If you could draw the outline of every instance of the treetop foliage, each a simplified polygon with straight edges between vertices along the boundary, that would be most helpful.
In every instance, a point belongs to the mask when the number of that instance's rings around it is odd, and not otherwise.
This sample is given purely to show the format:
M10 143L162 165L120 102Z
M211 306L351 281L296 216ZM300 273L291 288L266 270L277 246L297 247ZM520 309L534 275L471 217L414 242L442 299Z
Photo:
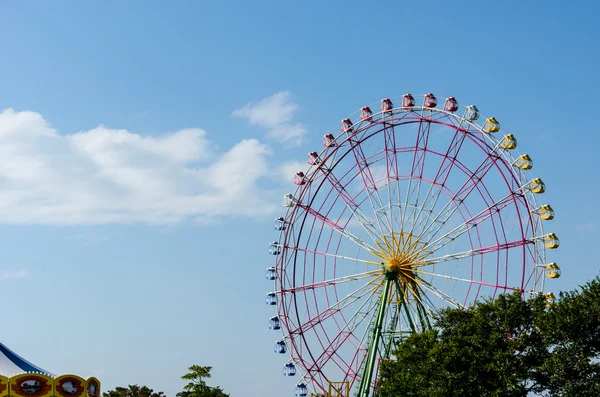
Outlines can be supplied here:
M191 371L180 378L190 381L183 389L180 393L177 393L176 397L229 397L229 395L223 392L220 387L211 387L206 384L205 380L211 377L210 371L213 367L207 366L193 365L187 369ZM163 392L155 392L146 386L129 385L128 388L118 387L103 393L103 397L166 397Z
M384 361L380 370L379 397L416 396L438 397L457 396L529 396L534 395L553 396L600 396L600 279L596 278L577 290L562 293L549 308L543 294L526 300L517 293L504 295L478 303L466 310L446 309L439 312L434 329L408 337L396 347L394 359Z

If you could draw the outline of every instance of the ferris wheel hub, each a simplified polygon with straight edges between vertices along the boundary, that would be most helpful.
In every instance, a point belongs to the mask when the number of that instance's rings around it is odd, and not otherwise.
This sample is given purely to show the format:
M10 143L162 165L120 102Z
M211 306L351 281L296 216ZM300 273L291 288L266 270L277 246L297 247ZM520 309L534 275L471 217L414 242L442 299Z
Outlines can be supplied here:
M402 282L413 281L417 281L417 277L414 273L414 269L426 254L424 254L425 249L425 244L421 243L418 236L404 232L395 232L390 235L383 236L382 243L376 243L380 251L374 255L381 259L386 278L392 280L396 279Z
M397 279L401 281L411 280L415 280L415 276L413 270L413 263L407 260L393 258L386 263L384 271L387 278L391 280Z

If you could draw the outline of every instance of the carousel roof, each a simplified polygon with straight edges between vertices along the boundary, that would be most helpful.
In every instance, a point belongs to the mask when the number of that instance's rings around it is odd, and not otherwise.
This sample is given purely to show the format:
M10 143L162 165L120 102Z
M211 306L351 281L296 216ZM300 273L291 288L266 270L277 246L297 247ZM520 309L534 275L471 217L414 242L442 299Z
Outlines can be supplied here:
M37 366L26 360L11 350L7 348L4 344L0 343L0 375L11 376L26 372L36 372L45 374L54 378L53 374Z

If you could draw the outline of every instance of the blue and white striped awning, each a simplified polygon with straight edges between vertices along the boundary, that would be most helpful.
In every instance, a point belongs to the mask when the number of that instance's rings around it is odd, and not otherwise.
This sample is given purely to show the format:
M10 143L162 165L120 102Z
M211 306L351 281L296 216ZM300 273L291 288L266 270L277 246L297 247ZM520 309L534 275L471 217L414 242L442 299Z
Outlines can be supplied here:
M5 346L4 344L0 343L0 375L9 376L7 377L26 372L36 372L45 374L54 378L53 374L35 365L21 357Z

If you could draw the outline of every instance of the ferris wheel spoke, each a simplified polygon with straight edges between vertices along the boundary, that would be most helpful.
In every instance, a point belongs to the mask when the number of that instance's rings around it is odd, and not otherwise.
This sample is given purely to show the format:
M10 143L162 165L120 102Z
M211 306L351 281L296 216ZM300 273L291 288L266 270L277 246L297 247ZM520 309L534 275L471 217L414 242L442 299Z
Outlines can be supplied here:
M423 175L428 141L431 124L431 120L426 120L425 126L423 125L425 108L423 109L420 117L412 163L411 168L410 176L407 188L405 206L404 204L402 219L401 230L405 230L407 225L407 208L411 205L413 208L413 218L418 206L418 197L420 193L421 182ZM411 199L413 195L415 196L413 205ZM413 181L415 178L417 181L415 187Z
M471 229L481 224L492 216L501 212L506 207L513 203L517 193L513 193L504 197L477 214L443 235L432 241L435 237L443 225L440 225L431 235L429 239L425 244L428 253L434 253L467 232Z
M462 119L461 123L455 127L456 130L447 150L429 187L418 213L415 218L412 229L409 233L414 234L417 227L416 234L422 235L418 228L426 224L429 215L427 215L420 221L423 211L431 215L442 193L450 173L454 166L459 153L466 137L466 131L461 129Z
M415 283L415 288L418 292L414 294L415 300L419 302L424 312L427 317L427 321L430 329L432 324L429 324L429 318L433 318L434 315L437 310L434 305L425 292L421 286L417 283Z
M431 284L423 280L420 280L423 287L425 289L429 291L443 300L457 308L463 308L466 307L457 301L452 297L443 291L435 287Z
M381 270L375 270L362 273L327 280L303 285L293 288L283 289L282 292L287 293L295 293L329 286L348 282L361 280L361 279L374 277L383 275Z
M388 209L390 216L391 226L391 230L394 230L394 225L399 224L398 219L394 220L394 214L400 213L399 208L393 209L393 198L396 194L391 190L395 188L397 190L397 203L401 202L399 178L399 174L395 133L395 128L394 124L390 124L383 120L384 148L386 164L387 187L388 193Z
M459 189L444 206L436 216L424 228L422 235L425 235L430 232L433 225L439 222L439 225L436 232L450 219L473 190L480 184L487 173L496 163L497 161L502 159L496 154L490 153L477 168L468 178Z
M504 286L500 286L496 284L488 283L483 281L467 279L454 276L446 275L437 273L427 272L419 269L415 269L414 272L420 274L435 277L473 284L490 287L497 288L502 288L507 290L518 291L522 290L519 288Z
M296 251L312 254L341 259L348 260L370 264L380 265L380 262L372 261L340 255L325 252L321 252L303 248L292 246L286 246L283 248Z
M346 238L359 246L369 252L374 253L376 252L375 248L369 245L336 222L330 219L326 216L311 208L301 203L297 203L297 206L303 209L315 218L321 221L326 225L338 232Z
M323 167L319 167L326 179L336 191L339 196L358 222L359 222L366 233L370 236L374 243L380 241L380 236L382 235L382 231L377 229L374 224L364 213L361 209L359 204L356 203L354 199L348 192L345 187L335 176L330 169Z
M418 263L415 267L416 268L424 267L439 263L466 258L478 255L482 255L503 250L506 250L517 247L521 247L528 244L535 244L534 240L518 240L511 242L489 246L473 250L465 251L453 254L446 255L434 258L428 259Z
M303 334L344 309L369 294L373 295L382 284L382 279L377 283L378 279L373 279L338 301L321 311L315 316L310 318L289 332L290 336Z
M381 232L385 234L385 230L390 233L393 229L391 221L381 198L366 157L359 141L355 139L356 135L350 137L348 140L355 159L356 165L362 178L365 190L367 194L374 214L379 226Z
M316 359L314 361L313 367L319 368L325 365L334 355L341 346L344 343L351 337L356 329L368 316L372 315L374 309L377 305L377 299L373 299L373 297L377 298L377 294L373 294L370 298L365 300L352 316L346 320L344 327L342 327L334 338L332 338L328 346L323 348L323 353ZM349 363L345 363L346 367L350 367Z

